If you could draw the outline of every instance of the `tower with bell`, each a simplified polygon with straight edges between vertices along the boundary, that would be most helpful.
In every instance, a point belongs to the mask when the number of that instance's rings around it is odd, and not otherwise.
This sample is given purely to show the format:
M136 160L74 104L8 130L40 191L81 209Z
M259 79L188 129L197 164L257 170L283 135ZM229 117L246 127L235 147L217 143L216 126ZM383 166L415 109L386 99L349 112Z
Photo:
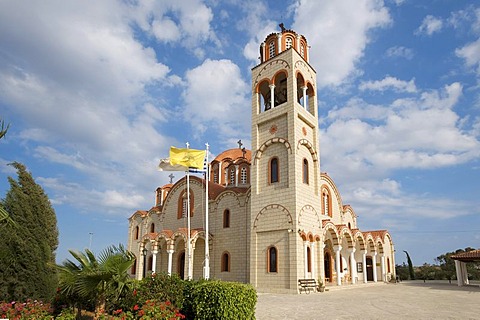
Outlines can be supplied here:
M320 170L318 108L316 96L316 72L309 63L309 48L306 38L292 30L285 29L280 23L281 31L268 35L260 47L260 64L252 68L252 156L251 179L250 277L250 281L260 292L263 288L291 291L297 291L298 279L309 278L317 279L322 273L323 255L321 243L322 217L320 186Z

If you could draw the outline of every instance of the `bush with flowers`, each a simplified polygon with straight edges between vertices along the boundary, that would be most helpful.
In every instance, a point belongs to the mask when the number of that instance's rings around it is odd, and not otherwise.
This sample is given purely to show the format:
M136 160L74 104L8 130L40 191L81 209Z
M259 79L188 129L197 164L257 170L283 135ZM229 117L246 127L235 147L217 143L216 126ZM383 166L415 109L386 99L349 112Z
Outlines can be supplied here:
M53 316L51 314L52 310L50 304L35 300L28 300L25 302L18 302L14 301L10 302L0 302L0 318L4 319L17 320L38 319L40 320L53 319Z
M119 309L113 312L114 315L102 314L97 318L100 320L131 320L136 319L147 320L151 319L166 320L172 320L185 319L185 316L180 313L179 310L168 301L164 302L153 300L147 300L142 306L136 305L130 310L126 311Z

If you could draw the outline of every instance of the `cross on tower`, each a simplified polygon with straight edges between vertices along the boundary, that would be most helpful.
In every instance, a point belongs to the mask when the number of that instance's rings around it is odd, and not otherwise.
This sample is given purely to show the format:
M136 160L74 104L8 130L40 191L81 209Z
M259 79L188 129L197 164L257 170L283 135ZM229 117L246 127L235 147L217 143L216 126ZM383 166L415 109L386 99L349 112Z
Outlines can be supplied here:
M238 140L237 142L239 146L239 149L241 149L243 144L241 140Z
M246 152L247 152L245 147L243 147L242 150L243 158L245 158Z
M175 176L171 173L168 177L170 178L170 184L174 183L173 182L173 180Z

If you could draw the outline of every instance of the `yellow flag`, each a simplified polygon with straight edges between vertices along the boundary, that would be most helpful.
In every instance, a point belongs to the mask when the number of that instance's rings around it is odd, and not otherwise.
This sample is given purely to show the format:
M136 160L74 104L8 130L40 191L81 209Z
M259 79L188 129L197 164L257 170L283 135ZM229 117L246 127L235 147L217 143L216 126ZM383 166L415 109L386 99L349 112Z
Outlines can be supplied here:
M183 148L179 148L171 147L170 150L170 165L180 165L188 168L192 168L203 169L206 152L205 150L200 150Z

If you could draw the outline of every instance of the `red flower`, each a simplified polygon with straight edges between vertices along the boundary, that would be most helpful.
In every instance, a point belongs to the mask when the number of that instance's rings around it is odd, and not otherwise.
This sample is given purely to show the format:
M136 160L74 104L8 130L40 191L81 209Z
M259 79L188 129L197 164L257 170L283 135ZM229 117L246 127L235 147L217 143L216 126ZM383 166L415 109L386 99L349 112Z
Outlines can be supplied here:
M168 307L171 303L170 301L166 301L165 303Z
M139 308L138 304L137 306L136 304L133 309L135 311L137 311Z

